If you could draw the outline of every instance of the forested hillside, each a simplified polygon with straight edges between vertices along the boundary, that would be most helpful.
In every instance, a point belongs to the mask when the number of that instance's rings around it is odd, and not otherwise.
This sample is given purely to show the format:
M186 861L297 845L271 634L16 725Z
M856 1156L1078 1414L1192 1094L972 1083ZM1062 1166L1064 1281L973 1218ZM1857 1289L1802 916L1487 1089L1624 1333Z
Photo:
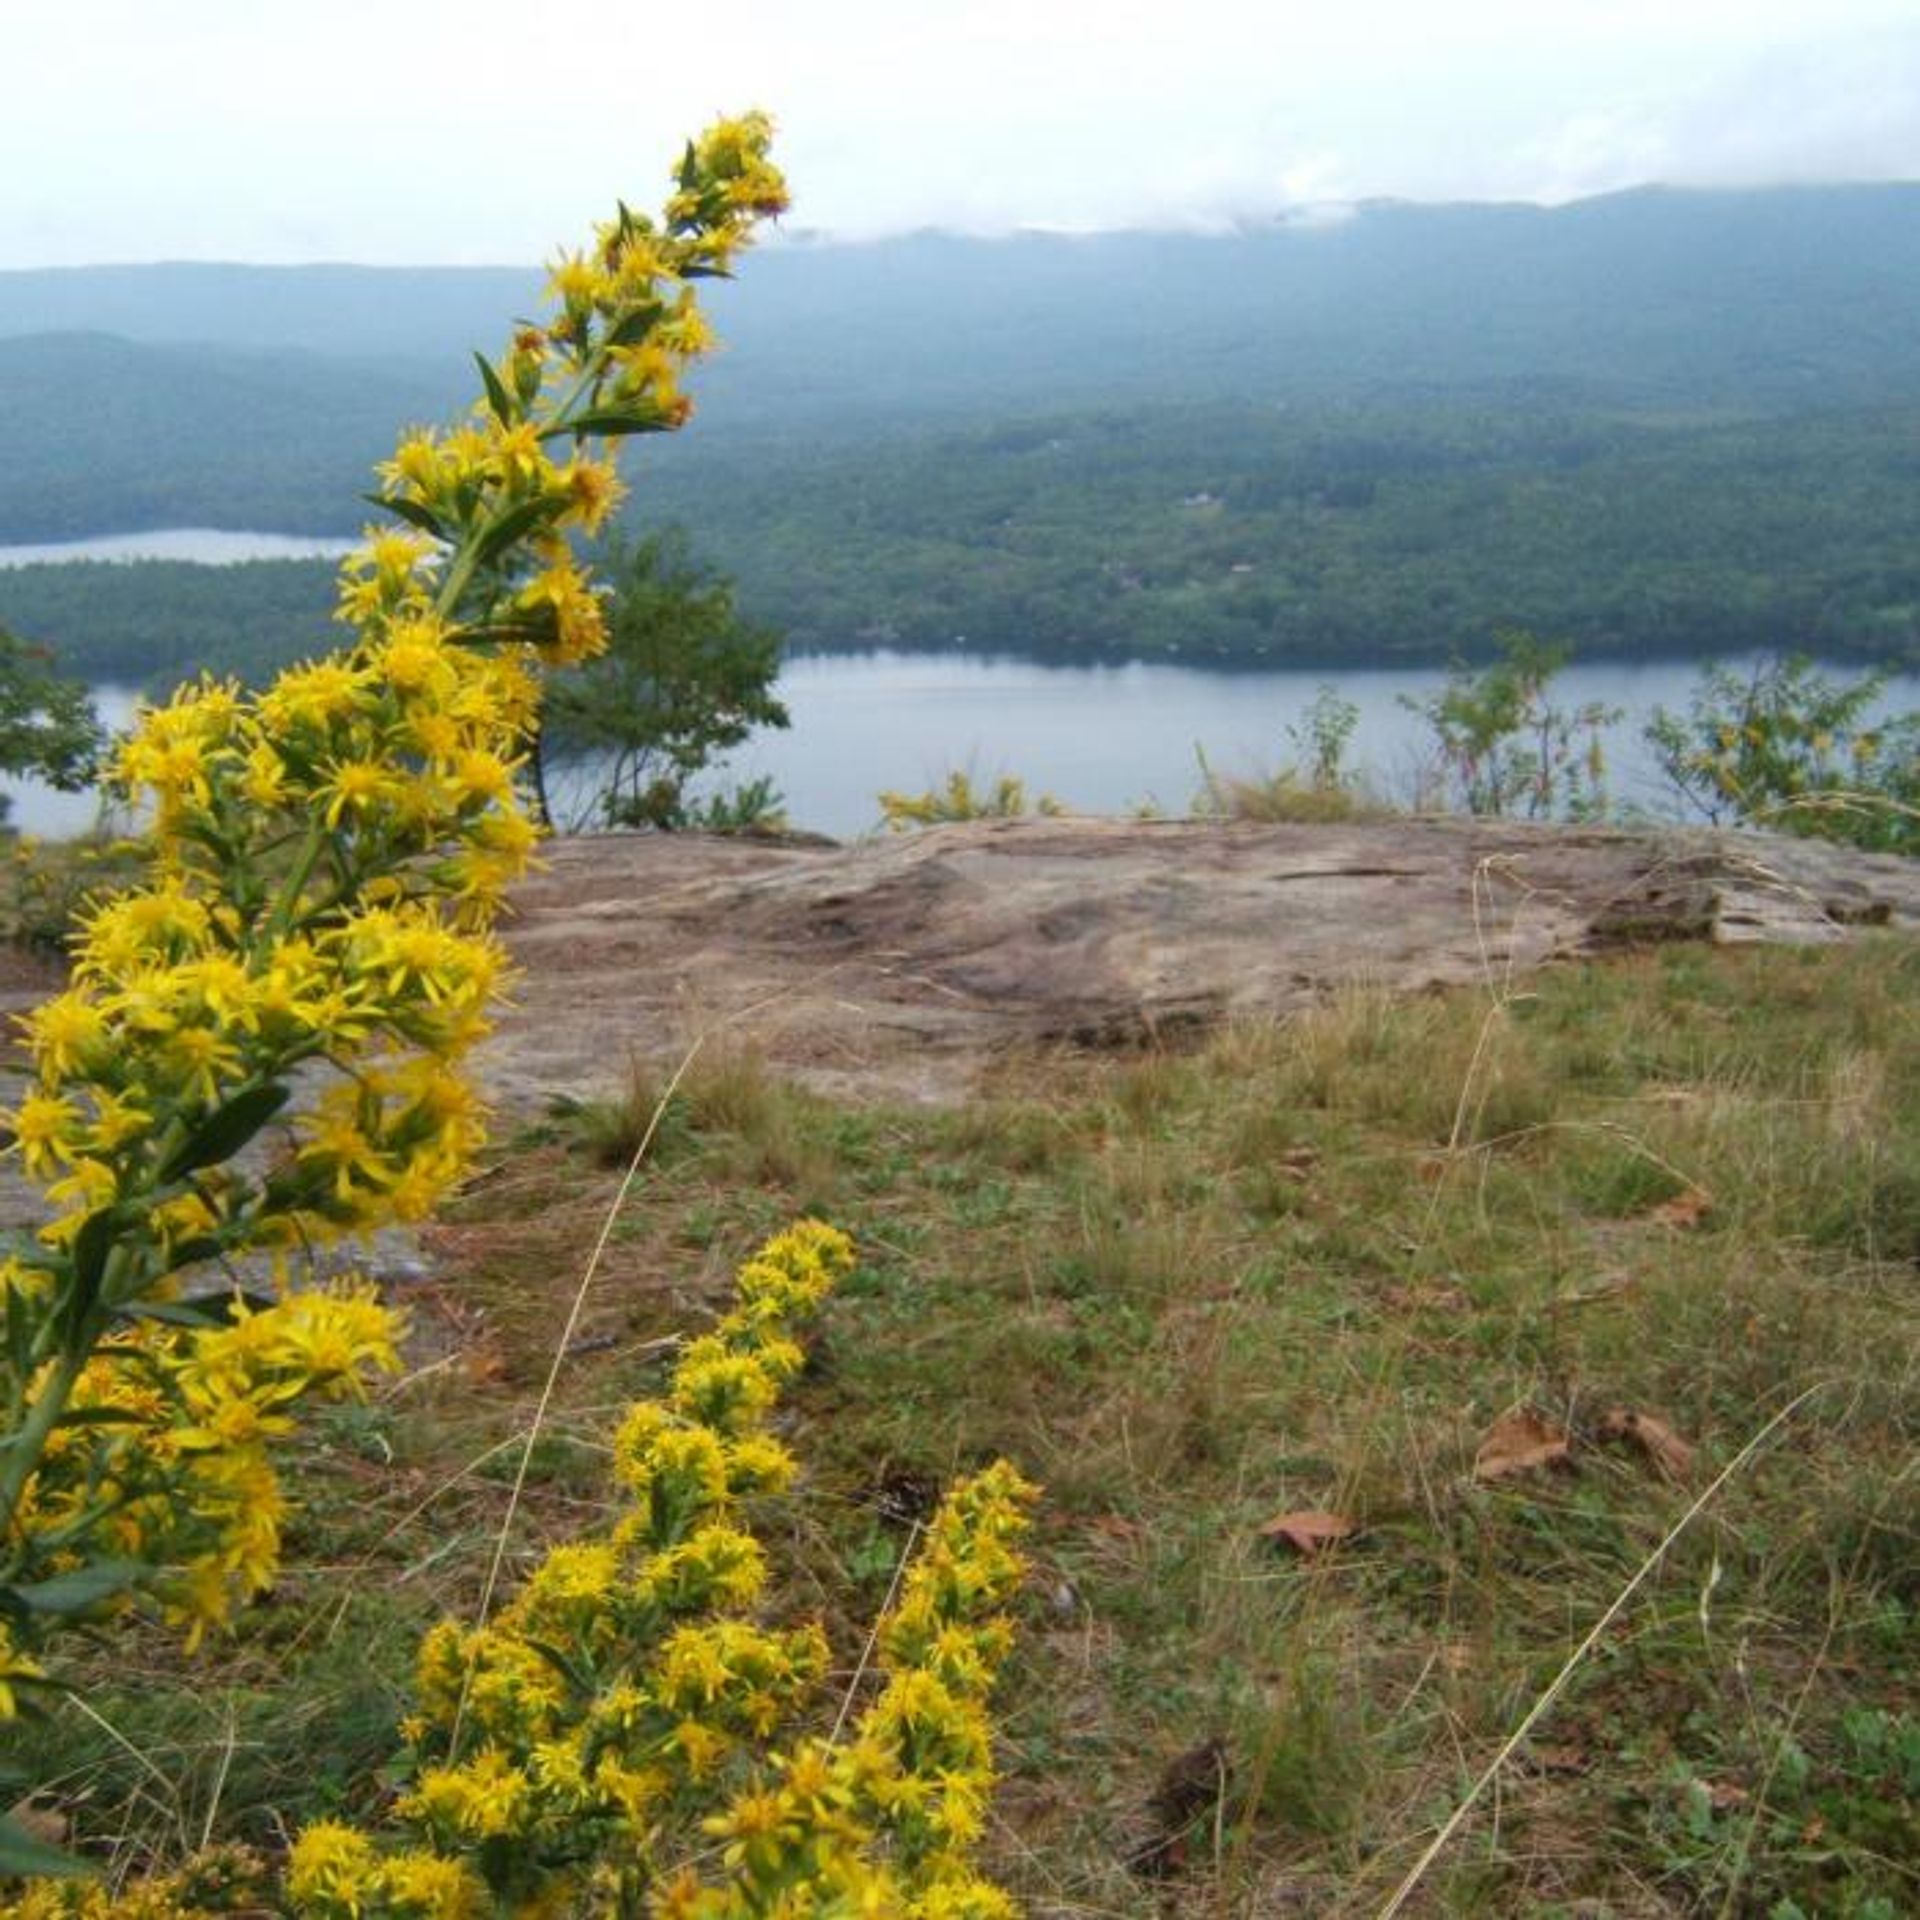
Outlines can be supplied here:
M1646 191L1560 208L1370 206L1340 220L1218 235L916 236L860 247L797 242L757 260L752 301L713 303L729 348L703 375L698 440L651 443L635 457L637 516L689 524L701 549L738 576L745 605L807 646L858 642L1265 659L1360 653L1434 657L1517 622L1569 637L1587 651L1707 651L1752 643L1898 655L1916 640L1920 561L1909 532L1920 459L1920 188L1892 186L1717 194ZM350 533L394 419L439 417L461 347L496 344L499 313L532 306L538 277L518 270L164 267L0 274L0 542L191 523ZM122 570L92 580L0 575L0 616L43 638L141 662L187 648L187 578ZM235 611L286 598L292 577L252 571L220 589Z
M367 487L372 463L390 449L394 422L445 413L458 389L427 369L299 351L140 342L102 332L36 333L0 341L0 407L7 457L0 465L0 540L38 542L162 526L204 525L352 534L366 517L356 494Z

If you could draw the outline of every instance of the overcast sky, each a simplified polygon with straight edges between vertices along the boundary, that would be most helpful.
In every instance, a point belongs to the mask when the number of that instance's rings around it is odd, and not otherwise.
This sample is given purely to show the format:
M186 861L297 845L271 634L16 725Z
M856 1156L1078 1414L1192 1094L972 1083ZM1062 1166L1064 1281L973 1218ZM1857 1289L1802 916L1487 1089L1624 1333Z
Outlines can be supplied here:
M0 0L0 267L161 258L521 263L578 234L618 196L650 204L679 138L716 112L761 104L779 120L798 227L856 237L932 224L987 230L1213 223L1369 196L1564 199L1648 181L1734 185L1808 179L1920 178L1920 0L1050 0L717 0L708 5L616 0Z

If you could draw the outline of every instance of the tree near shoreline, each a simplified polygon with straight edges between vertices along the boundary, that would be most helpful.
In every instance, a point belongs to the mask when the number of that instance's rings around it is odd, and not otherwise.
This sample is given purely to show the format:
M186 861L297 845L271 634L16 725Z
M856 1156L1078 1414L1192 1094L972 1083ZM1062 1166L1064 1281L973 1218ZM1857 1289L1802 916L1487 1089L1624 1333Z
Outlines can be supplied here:
M0 773L36 775L62 791L81 791L93 781L105 736L86 688L54 671L50 654L0 626ZM4 825L12 801L0 793L0 825Z
M755 727L787 727L789 715L772 691L781 660L778 631L739 614L732 585L693 559L684 533L673 530L630 544L616 540L604 561L614 589L607 609L606 651L550 682L535 751L535 778L544 805L556 755L579 756L593 764L592 788L562 825L674 829L697 823L687 798L687 783L719 753L742 743Z

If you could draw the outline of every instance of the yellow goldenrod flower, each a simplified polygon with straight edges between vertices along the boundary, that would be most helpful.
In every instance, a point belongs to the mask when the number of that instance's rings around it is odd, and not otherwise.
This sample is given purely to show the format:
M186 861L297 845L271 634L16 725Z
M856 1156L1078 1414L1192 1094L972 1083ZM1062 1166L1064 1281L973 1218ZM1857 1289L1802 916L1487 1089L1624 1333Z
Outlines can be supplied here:
M53 1089L69 1076L86 1073L100 1061L100 1050L107 1040L107 1024L101 1008L88 991L80 987L54 997L20 1020L44 1085Z
M0 1119L11 1131L24 1168L30 1177L41 1177L72 1161L85 1119L73 1101L63 1095L30 1091L15 1109L0 1114Z

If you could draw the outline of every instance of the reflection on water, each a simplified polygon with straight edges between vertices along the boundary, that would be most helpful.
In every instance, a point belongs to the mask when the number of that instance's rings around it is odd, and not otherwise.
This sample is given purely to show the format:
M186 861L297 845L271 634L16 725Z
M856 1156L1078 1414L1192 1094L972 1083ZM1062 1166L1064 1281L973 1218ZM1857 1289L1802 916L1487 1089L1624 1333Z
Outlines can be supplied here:
M1367 771L1389 799L1411 797L1428 754L1425 724L1400 701L1426 697L1445 683L1439 669L1376 669L1223 672L1156 664L1062 667L1006 658L869 653L810 656L788 662L778 688L794 722L790 731L758 734L728 759L717 780L727 786L765 775L780 789L793 824L845 838L875 827L881 788L922 791L962 767L984 782L1009 772L1077 810L1118 813L1148 804L1175 814L1188 808L1201 783L1196 749L1222 774L1270 771L1301 754L1289 735L1322 686L1332 686L1361 710L1348 760ZM1610 788L1617 803L1663 811L1668 799L1638 731L1656 705L1683 708L1699 672L1692 662L1572 666L1553 684L1554 701L1567 708L1593 701L1627 710L1609 736ZM15 824L41 835L82 831L94 818L94 801L15 781ZM1891 681L1885 705L1896 712L1920 708L1920 674ZM124 724L133 702L125 688L98 688L95 696L110 724ZM562 812L583 783L563 775L555 783Z
M251 560L291 560L341 557L350 549L351 541L248 531L188 528L171 528L53 543L0 546L0 568L88 561L164 560L227 566Z

